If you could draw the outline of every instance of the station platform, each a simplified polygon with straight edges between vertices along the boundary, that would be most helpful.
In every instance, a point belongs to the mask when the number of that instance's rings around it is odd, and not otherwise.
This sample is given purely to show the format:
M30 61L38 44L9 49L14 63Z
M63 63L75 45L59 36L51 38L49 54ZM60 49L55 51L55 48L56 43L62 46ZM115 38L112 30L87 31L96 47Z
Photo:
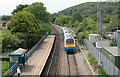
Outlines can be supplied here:
M40 46L31 56L26 62L25 69L23 66L23 69L20 75L21 75L21 77L24 77L22 76L27 77L26 76L32 77L36 77L40 75L41 75L41 73L49 56L50 53L54 43L55 37L55 35L48 35L44 40ZM17 73L15 73L13 77L17 77Z

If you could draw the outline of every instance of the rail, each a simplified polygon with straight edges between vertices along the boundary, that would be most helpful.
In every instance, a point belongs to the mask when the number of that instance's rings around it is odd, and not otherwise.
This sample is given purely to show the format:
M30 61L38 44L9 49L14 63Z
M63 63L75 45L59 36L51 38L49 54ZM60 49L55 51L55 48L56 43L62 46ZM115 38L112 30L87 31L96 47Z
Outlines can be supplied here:
M9 77L14 75L16 73L17 69L17 63L15 63L9 70L5 72L2 76L3 77L9 76Z

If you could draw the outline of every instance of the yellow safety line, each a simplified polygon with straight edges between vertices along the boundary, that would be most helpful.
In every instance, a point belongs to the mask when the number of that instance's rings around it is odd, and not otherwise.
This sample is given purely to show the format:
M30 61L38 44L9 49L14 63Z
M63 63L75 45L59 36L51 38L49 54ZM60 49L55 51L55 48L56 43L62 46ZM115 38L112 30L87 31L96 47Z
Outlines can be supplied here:
M39 63L32 76L33 77L41 63L43 59L43 58L45 55L52 41L52 38L51 40L48 47L45 52L42 58Z

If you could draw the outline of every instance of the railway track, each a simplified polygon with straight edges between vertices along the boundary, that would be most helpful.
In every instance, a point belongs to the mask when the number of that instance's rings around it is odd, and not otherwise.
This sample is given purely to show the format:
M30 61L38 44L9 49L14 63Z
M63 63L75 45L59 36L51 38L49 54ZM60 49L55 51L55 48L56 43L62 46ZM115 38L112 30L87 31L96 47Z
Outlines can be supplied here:
M52 30L53 34L57 35L56 36L56 38L54 46L51 52L46 64L41 76L41 77L44 76L52 76L50 77L55 76L59 75L57 74L58 72L58 64L59 58L60 44L61 40L60 37L60 33L52 26L53 30L52 28L53 32ZM60 40L60 41L59 42L59 40Z
M56 76L75 76L77 77L81 75L90 75L90 74L87 67L86 66L88 65L85 65L84 60L83 54L81 52L78 46L79 45L76 45L76 49L75 53L66 53L65 49L64 48L64 44L63 39L64 41L61 29L61 27L54 25L52 25L53 33L54 34L56 35L56 38L54 46L52 51L51 52L51 53L46 64L42 74L41 76L45 75L48 76L52 76L50 77L54 76L58 77Z
M68 54L67 56L69 69L69 74L70 76L75 75L79 75L79 72L77 68L78 68L77 65L76 61L75 56L74 54Z

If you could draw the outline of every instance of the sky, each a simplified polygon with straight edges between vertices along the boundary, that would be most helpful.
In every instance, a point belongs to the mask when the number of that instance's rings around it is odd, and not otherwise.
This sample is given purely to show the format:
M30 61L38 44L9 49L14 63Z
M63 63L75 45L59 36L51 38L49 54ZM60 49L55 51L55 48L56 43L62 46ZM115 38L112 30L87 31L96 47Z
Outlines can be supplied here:
M16 10L16 6L20 4L28 4L29 5L35 2L42 2L43 3L46 8L47 6L47 11L51 13L57 13L57 12L67 8L73 6L83 3L88 2L95 2L98 0L1 0L0 3L0 15L11 15L11 13L15 8ZM101 0L103 1L105 0Z

